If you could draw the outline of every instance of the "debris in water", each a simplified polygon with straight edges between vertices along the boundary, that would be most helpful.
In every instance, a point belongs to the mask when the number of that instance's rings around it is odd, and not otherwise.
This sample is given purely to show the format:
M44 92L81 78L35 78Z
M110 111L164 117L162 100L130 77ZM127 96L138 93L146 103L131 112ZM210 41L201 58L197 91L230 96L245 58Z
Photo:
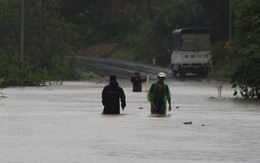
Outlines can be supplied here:
M192 121L188 121L190 122L184 122L184 124L192 124Z

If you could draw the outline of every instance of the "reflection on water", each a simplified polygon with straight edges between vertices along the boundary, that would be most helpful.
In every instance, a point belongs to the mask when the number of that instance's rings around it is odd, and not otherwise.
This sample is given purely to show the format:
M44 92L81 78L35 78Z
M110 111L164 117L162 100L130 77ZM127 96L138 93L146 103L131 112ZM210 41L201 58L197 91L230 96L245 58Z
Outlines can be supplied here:
M172 115L170 114L151 114L147 116L151 117L170 117Z
M99 113L102 115L108 117L113 117L122 116L131 115L133 114L127 113L113 114L109 114Z

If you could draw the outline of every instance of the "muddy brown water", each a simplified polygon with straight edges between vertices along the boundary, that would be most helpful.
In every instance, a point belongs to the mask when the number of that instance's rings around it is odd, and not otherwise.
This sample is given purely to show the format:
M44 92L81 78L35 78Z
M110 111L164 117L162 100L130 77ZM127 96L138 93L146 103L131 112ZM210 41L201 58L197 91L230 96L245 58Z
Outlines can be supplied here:
M172 106L173 110L166 115L150 115L149 110L150 106L146 99L146 84L143 85L143 92L132 92L132 87L129 80L119 80L119 84L123 87L127 98L127 105L120 115L106 115L102 114L103 107L101 103L101 92L107 81L97 84L96 81L66 82L61 85L56 85L40 87L12 87L1 90L0 94L9 97L0 100L0 121L1 125L0 132L0 163L64 163L107 162L130 163L134 162L151 163L165 162L184 163L260 163L260 138L260 103L255 100L236 99L232 96L233 92L228 84L223 85L221 97L218 96L217 87L220 83L216 82L176 81L166 80L172 94ZM191 120L192 124L183 124Z

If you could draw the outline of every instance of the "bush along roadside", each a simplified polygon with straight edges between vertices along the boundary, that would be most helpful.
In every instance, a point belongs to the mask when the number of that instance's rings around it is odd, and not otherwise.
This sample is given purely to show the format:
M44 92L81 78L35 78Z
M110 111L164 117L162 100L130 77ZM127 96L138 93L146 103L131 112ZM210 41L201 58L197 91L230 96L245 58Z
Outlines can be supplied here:
M27 65L24 61L20 61L18 60L18 56L14 53L10 55L0 55L0 87L15 86L38 86L43 85L46 83L47 79L43 73L35 72L33 72L33 68Z

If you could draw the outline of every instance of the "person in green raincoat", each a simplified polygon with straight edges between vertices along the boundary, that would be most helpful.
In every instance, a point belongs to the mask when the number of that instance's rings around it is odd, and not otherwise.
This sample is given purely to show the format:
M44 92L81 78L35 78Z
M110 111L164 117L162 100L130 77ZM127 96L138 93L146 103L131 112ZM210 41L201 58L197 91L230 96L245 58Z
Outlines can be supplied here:
M167 84L164 83L164 81L166 77L165 73L161 72L158 75L158 81L154 83L151 85L147 94L147 100L150 101L151 107L151 113L154 114L167 114L167 105L166 101L168 101L169 106L168 110L170 111L172 110L171 103L171 93L169 88Z

